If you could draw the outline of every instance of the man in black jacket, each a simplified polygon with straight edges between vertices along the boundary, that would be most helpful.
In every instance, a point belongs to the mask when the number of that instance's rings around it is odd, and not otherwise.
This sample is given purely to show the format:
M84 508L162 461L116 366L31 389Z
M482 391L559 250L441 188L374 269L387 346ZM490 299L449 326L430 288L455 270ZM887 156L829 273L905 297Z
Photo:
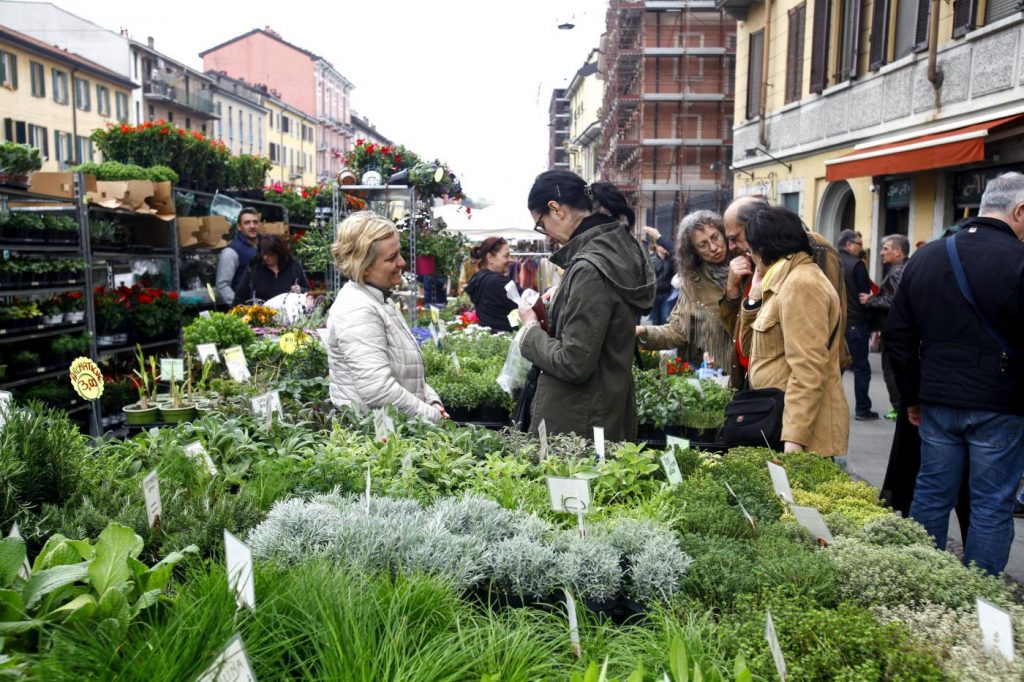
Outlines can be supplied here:
M921 463L910 514L928 530L940 548L945 548L949 514L956 501L965 462L969 463L971 519L963 558L994 574L1004 570L1014 535L1012 514L1015 490L1024 470L1024 242L1024 174L1009 172L989 182L981 200L979 216L968 220L957 235L924 245L907 264L884 331L900 394L911 422L921 427ZM953 244L975 305L962 293L946 243Z
M845 337L852 360L851 370L854 376L855 410L855 419L862 421L879 419L878 413L871 410L872 405L869 395L869 388L871 377L871 369L869 361L869 341L871 333L869 324L867 307L860 301L860 296L871 292L870 280L862 258L864 253L862 239L857 232L848 229L840 232L837 242L840 260L843 266L847 311Z
M860 293L859 299L869 310L882 315L882 321L878 328L884 328L884 323L896 294L909 253L910 247L908 238L900 233L883 237L880 253L882 263L889 268L881 284L877 295ZM890 401L891 408L885 419L895 419L900 405L899 394L896 384L890 356L886 347L884 336L881 341L882 371Z

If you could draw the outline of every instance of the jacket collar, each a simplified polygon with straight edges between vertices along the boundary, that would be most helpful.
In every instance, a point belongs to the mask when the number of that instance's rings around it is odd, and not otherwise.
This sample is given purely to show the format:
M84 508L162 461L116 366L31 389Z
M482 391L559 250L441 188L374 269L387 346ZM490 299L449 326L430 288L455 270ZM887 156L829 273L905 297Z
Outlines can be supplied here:
M1016 234L1008 224L1002 220L991 217L976 216L965 222L960 231L961 232L966 232L975 227L993 229L1007 234L1015 238L1018 238Z
M353 280L351 280L344 286L351 286L356 290L361 292L376 303L383 305L385 304L385 298L383 290L378 287L366 284L359 284Z
M573 238L566 244L557 250L549 259L552 263L563 269L579 254L588 243L598 236L614 229L624 229L617 220L606 217L608 222L587 229Z
M805 263L813 263L811 256L803 252L798 252L782 258L778 265L778 269L773 275L770 282L763 289L763 294L772 293L777 293L782 286L791 271L796 267Z

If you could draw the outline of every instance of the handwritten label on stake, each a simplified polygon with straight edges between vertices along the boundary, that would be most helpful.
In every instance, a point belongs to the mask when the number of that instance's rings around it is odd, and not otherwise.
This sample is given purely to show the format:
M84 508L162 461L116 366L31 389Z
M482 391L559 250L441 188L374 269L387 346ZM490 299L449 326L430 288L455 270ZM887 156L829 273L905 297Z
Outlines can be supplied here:
M253 670L240 636L236 633L229 641L223 652L218 656L207 670L198 678L196 682L255 682L256 680Z
M160 379L163 381L182 381L184 378L184 360L180 358L162 358L160 361Z
M461 368L461 364L457 355L455 351L452 351L450 355L452 360L455 371L457 374L461 374L462 370Z
M78 395L86 400L95 400L102 396L104 388L104 378L102 372L96 364L89 357L78 357L72 362L69 372L71 384Z
M751 525L752 529L756 531L756 524L754 518L749 513L727 481L725 486L730 494L736 501L743 515L750 525Z
M159 486L157 469L154 468L143 480L142 483L149 527L153 527L160 522L162 511L162 505Z
M380 442L387 442L390 436L395 430L393 421L390 416L384 408L376 408L374 411L374 419L375 439Z
M265 418L269 421L275 412L282 421L284 417L284 413L279 392L278 390L273 390L264 394L251 398L251 404L254 415Z
M677 447L684 451L689 450L690 448L690 440L670 435L666 435L666 444L668 448Z
M683 483L683 478L679 469L677 461L675 457L674 451L670 449L662 454L660 460L665 472L670 485L675 486Z
M590 509L591 503L589 479L580 478L546 477L551 505L553 510L565 513L573 513L577 515L579 537L584 538L586 534L583 517Z
M794 501L790 485L788 480L788 476L784 468L768 460L767 465L776 495L782 498L785 503L792 504Z
M1006 661L1012 663L1014 659L1014 638L1012 618L1011 614L1006 610L978 596L976 600L977 611L984 649L989 652L996 651L1004 657Z
M432 322L428 327L431 338L437 347L440 349L441 345L437 329Z
M204 364L207 360L211 360L216 363L220 363L220 357L215 343L208 343L206 344L197 344L196 348L199 358L201 364Z
M582 654L578 625L578 618L575 601L568 587L563 587L569 627L570 641L574 658L580 658Z
M596 460L598 464L603 464L605 460L605 451L604 428L596 426L593 428L595 452L596 452Z
M224 358L229 374L233 380L239 383L247 382L251 377L243 349L239 346L234 346L223 350Z
M779 678L784 682L786 678L787 672L786 666L782 651L776 633L774 623L769 610L766 610L765 637L769 646Z
M365 503L367 513L370 513L371 503L371 466L368 461L366 471Z
M826 544L832 544L834 540L819 511L812 507L805 507L792 504L788 507L800 525L810 532L815 541L822 542Z
M10 412L13 399L13 394L8 391L0 391L0 429L2 429L8 418Z
M538 434L540 442L540 456L541 460L546 459L548 455L549 447L546 425L546 421L542 418L538 426Z
M252 554L250 548L235 536L225 529L224 534L226 564L229 590L234 590L236 594L236 603L239 608L247 607L251 609L255 609L255 601Z
M440 322L439 311L437 307L431 306L430 309L430 315L432 323L439 326Z
M196 441L185 446L185 451L188 456L193 459L201 459L211 476L216 476L218 472L215 464L207 451L200 441Z

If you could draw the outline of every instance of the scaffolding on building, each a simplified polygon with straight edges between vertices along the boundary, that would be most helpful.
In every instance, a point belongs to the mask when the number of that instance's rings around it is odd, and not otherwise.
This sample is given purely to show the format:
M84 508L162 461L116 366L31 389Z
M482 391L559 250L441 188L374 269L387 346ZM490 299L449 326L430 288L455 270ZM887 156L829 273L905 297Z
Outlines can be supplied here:
M600 177L619 186L647 224L670 230L684 213L703 207L721 211L731 196L728 168L731 155L731 134L734 98L735 22L714 8L714 0L690 0L652 3L639 0L610 0L602 56L606 83L602 110L604 122L600 159Z

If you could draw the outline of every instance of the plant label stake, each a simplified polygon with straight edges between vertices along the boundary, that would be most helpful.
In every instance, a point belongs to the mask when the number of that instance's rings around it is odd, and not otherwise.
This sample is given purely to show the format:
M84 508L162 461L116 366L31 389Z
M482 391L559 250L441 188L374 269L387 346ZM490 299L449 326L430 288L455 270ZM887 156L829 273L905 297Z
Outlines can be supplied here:
M156 467L143 479L142 484L149 526L158 530L162 513L162 505L158 479L158 473Z
M213 304L216 305L216 297L214 289L212 285L208 282L206 285L207 292L210 299ZM210 316L210 312L205 310L207 318Z
M184 381L184 360L180 358L162 358L160 361L160 377L162 381Z
M815 541L821 544L828 545L833 543L834 539L818 510L812 507L805 507L792 504L788 506L800 525L810 532Z
M235 536L225 529L224 534L226 564L229 590L235 590L237 608L255 609L253 566L251 549Z
M1012 663L1014 659L1014 637L1012 617L1008 611L980 597L976 597L976 603L980 629L982 634L983 648L989 652L996 651L1004 657L1007 662Z
M251 399L251 404L254 415L258 417L262 417L266 419L266 426L269 431L272 426L273 413L277 413L279 420L283 422L284 416L283 407L278 390L273 390Z
M778 640L770 610L766 610L765 637L768 643L775 665L778 674L782 682L786 681L787 670L780 644Z
M441 343L438 334L437 329L432 322L428 327L431 338L437 347L441 349Z
M202 318L210 319L211 317L211 311L207 310L204 310L199 312L199 317Z
M402 459L401 463L404 471L413 472L413 453L409 451Z
M13 394L8 391L0 391L0 431L3 428L7 420L11 407Z
M785 503L792 505L794 501L787 474L784 468L768 460L767 464L776 496L777 495L782 498Z
M546 477L551 506L554 511L565 513L573 513L577 515L579 535L581 539L585 537L585 531L583 515L590 512L591 498L589 484L589 479L581 478Z
M704 399L705 395L699 379L695 378L688 378L687 383L694 387L703 400Z
M666 444L668 448L678 447L684 451L690 449L690 440L670 435L666 435Z
M662 454L660 461L666 473L667 478L671 486L676 486L682 483L683 479L674 454L674 449L670 449Z
M568 620L570 640L573 656L578 659L582 654L578 625L578 618L576 610L576 603L568 587L566 585L563 589L564 594Z
M236 632L231 638L223 651L197 680L196 682L257 682L241 638Z
M455 371L458 375L462 373L461 365L458 357L455 351L452 351L450 355L452 360Z
M440 324L439 309L432 305L430 308L430 314L431 320L433 325L439 326Z
M234 346L224 350L224 357L229 374L233 380L239 383L246 383L251 377L247 364L244 351L240 346Z
M366 471L365 503L367 513L370 514L371 494L371 466L368 461Z
M603 464L605 460L605 452L604 427L593 427L594 438L594 442L596 457L595 457L597 464Z
M730 494L736 501L743 515L750 525L756 534L756 526L754 518L749 513L744 506L741 501L733 490L728 482L725 482L725 486Z
M206 344L197 344L196 347L200 363L204 365L207 360L211 360L216 363L220 363L220 357L215 343L208 343Z
M201 458L211 476L216 476L218 472L215 464L207 451L200 441L196 441L185 446L185 451L188 456L193 459Z
M384 408L376 408L374 411L374 419L375 439L380 442L386 443L391 435L395 431L393 421Z
M31 575L31 566L26 555L23 559L22 565L19 569L18 576L27 582ZM19 524L14 522L9 533L8 537L21 539Z
M549 446L546 425L546 421L542 418L538 426L538 434L540 442L540 457L542 461L548 457Z

